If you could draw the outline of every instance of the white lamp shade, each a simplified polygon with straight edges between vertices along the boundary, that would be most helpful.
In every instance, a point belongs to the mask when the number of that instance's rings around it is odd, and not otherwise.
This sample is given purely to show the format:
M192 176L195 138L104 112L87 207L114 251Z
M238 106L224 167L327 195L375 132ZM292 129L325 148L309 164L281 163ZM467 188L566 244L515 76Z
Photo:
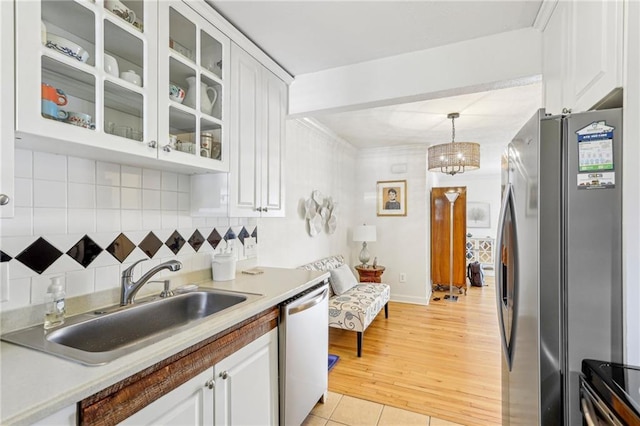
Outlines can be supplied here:
M360 242L376 242L376 226L370 225L362 225L355 228L353 236L353 241Z

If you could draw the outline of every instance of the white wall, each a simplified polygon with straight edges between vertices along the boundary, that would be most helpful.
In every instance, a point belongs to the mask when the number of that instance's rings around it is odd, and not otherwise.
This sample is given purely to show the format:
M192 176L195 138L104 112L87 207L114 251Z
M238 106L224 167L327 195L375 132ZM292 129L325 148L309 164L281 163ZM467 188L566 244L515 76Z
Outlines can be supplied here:
M453 176L437 173L432 174L433 187L465 186L467 189L467 202L486 202L490 203L490 227L486 228L473 228L467 227L467 233L471 233L473 237L487 237L496 238L501 204L501 195L500 191L501 183L501 178L500 174L484 174L480 171L473 171L462 174L457 174Z
M258 239L259 245L258 264L268 266L295 267L334 254L345 255L347 263L352 264L349 257L353 244L350 240L349 231L354 225L353 214L356 203L353 196L355 190L356 172L355 165L357 151L353 146L312 121L301 119L287 121L286 130L286 218L267 218L258 220ZM325 229L318 235L311 237L308 232L308 225L302 214L301 203L310 198L315 189L339 204L338 223L337 228L333 234L328 234Z
M372 257L377 256L378 264L387 267L381 279L391 286L391 300L427 304L430 293L430 267L429 248L428 178L426 170L426 147L394 147L390 148L359 150L358 155L355 200L354 225L365 224L377 226L377 241L367 244ZM391 180L407 180L407 216L377 216L376 207L376 182ZM352 245L352 258L355 266L361 247L361 243ZM406 165L406 173L392 173L391 165ZM406 273L407 283L399 283L399 273Z

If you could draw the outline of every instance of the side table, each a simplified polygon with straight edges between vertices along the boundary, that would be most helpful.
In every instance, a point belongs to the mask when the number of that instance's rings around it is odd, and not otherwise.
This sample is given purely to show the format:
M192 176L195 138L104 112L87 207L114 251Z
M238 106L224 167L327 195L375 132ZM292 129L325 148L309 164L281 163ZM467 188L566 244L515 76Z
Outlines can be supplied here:
M358 271L359 277L359 281L362 282L381 283L381 277L385 269L385 267L379 265L375 267L368 265L359 265L354 268Z

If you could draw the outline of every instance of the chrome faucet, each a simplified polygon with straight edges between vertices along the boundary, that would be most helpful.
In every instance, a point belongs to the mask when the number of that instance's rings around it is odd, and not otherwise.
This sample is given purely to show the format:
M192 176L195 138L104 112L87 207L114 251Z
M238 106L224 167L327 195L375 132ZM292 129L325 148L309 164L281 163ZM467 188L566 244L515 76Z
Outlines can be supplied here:
M179 271L182 267L182 262L175 260L171 260L158 265L152 268L136 281L132 281L133 275L133 270L136 265L147 259L143 259L134 263L129 267L123 271L121 281L121 296L120 305L125 306L128 304L133 304L135 296L142 286L148 282L155 274L164 269L167 269L171 271Z

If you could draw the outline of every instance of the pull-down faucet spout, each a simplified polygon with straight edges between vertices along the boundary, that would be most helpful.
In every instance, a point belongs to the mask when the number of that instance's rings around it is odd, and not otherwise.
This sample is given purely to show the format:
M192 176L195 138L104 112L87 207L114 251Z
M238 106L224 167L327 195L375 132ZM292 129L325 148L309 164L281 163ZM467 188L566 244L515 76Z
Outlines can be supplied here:
M136 262L123 271L121 281L121 296L120 305L124 306L128 304L133 304L135 296L142 286L148 282L155 274L162 270L167 269L171 271L179 271L182 267L182 262L175 260L171 260L158 265L152 268L136 281L133 281L133 268L139 263L145 260L145 259Z

